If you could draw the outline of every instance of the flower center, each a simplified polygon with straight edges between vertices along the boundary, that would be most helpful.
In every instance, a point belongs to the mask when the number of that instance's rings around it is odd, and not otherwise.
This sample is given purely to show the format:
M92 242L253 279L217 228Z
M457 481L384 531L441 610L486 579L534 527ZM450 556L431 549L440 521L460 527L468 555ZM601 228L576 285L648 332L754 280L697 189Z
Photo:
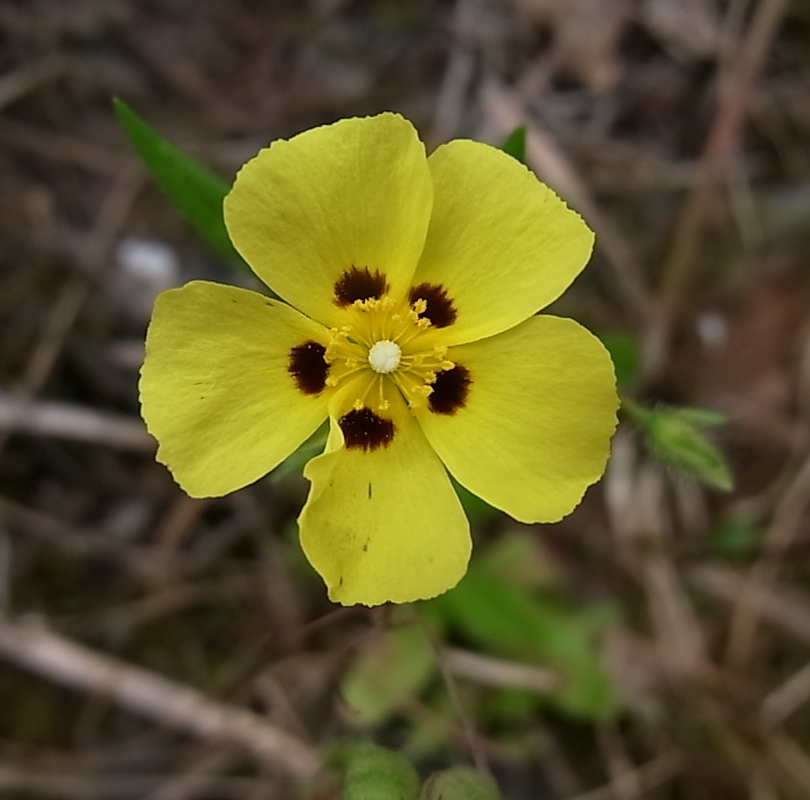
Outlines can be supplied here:
M368 361L374 371L380 373L389 373L396 369L400 363L402 351L397 343L388 339L375 342L369 351Z
M386 295L381 298L371 298L355 301L347 308L346 325L331 330L329 343L323 356L329 367L326 385L337 386L347 379L365 374L365 379L357 381L358 395L354 403L354 408L368 407L377 412L386 410L389 406L388 393L393 389L398 390L412 408L425 405L439 373L453 369L454 363L446 359L447 348L436 344L434 327L429 319L423 316L427 306L425 299L418 299L410 304L406 302L397 303Z

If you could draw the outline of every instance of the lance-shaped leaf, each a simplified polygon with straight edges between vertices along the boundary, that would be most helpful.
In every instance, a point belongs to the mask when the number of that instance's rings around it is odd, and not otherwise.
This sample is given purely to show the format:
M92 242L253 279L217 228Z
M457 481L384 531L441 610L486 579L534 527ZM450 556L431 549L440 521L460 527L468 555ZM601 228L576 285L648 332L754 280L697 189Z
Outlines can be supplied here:
M230 185L198 162L175 147L162 137L120 99L114 98L113 103L114 111L130 142L161 189L184 216L220 254L230 261L243 265L243 261L232 244L224 223L222 205Z
M501 146L501 150L525 165L526 161L526 126L520 126L513 130Z

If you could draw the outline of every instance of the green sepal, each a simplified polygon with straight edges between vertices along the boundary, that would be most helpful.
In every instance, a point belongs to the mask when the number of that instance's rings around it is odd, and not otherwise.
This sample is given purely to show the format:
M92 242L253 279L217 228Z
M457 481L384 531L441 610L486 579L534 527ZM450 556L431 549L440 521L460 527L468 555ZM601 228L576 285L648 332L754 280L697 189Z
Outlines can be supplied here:
M229 261L248 267L233 247L224 223L223 212L223 201L231 186L198 162L175 147L157 133L122 100L113 98L114 111L129 141L160 188L183 215L210 244L213 248Z
M501 150L514 158L520 162L526 165L526 126L520 126L513 130L501 146Z
M468 767L456 767L434 774L425 782L420 795L420 800L500 800L500 793L492 777L476 769Z
M726 424L729 420L728 415L722 412L710 409L690 407L671 409L672 414L679 419L698 428L702 428L717 427Z
M725 491L732 491L734 484L733 475L722 454L706 437L700 428L717 426L726 421L725 415L707 409L687 408L648 408L625 398L622 402L623 408L644 432L653 452L663 461L676 467L707 485Z

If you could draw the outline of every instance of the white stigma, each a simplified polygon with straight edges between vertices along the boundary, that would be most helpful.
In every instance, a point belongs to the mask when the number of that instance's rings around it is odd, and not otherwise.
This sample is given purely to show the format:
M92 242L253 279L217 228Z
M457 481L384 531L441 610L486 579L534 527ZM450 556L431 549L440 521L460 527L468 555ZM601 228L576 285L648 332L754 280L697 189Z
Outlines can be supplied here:
M368 361L373 370L379 373L389 373L395 370L399 365L401 357L401 349L395 342L388 340L382 340L376 342L369 351Z

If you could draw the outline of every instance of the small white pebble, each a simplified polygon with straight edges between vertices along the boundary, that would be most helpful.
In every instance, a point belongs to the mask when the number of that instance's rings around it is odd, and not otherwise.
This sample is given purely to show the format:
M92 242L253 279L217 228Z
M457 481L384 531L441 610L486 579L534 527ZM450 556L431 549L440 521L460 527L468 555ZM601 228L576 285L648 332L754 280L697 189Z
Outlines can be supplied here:
M727 342L728 336L728 323L726 319L720 312L714 311L706 311L699 316L696 323L697 332L702 344L706 347L715 348L723 346Z
M174 249L166 243L160 241L135 237L121 239L115 253L117 269L110 275L110 292L117 305L139 318L148 318L154 301L158 294L177 285L180 281L180 263Z
M176 283L179 271L179 263L174 251L169 245L159 241L131 237L123 239L118 246L116 255L119 268L132 277L147 283L153 283L161 290Z

